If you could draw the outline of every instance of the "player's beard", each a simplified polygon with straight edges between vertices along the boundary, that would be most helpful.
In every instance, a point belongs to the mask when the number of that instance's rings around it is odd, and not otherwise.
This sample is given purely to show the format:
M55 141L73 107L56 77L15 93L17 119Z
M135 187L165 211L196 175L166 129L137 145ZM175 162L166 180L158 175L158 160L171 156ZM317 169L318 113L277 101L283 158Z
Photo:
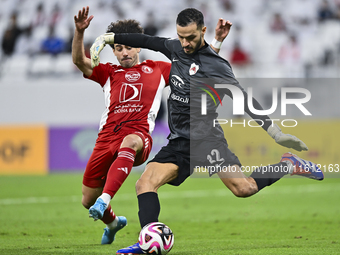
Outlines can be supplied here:
M190 53L185 53L188 54L194 54L195 53L201 48L203 39L202 33L201 32L200 38L195 48L192 49L194 50Z

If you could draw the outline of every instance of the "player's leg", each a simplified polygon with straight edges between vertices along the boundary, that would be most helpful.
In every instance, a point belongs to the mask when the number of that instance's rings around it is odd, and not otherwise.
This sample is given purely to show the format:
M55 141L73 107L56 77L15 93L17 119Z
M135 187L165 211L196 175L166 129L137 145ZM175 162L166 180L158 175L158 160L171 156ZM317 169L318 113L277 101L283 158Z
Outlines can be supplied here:
M82 191L83 195L82 202L85 208L89 209L94 204L96 200L102 193L103 188L105 183L107 173L114 159L114 156L111 151L108 145L104 142L100 142L96 144L86 167L83 179L83 184ZM106 227L102 239L102 245L114 241L111 234L110 242L107 238L110 228L114 229L113 226L121 225L126 226L126 221L125 217L121 216L116 216L112 210L109 204L104 211L102 216L101 221L106 224L107 228ZM121 229L122 227L118 228Z
M102 244L110 244L114 241L116 233L121 229L126 226L127 222L126 218L122 216L115 217L110 205L111 200L128 176L135 162L135 157L137 153L143 149L144 142L141 137L135 134L129 134L123 138L117 153L117 157L111 165L106 176L106 182L103 191L94 204L89 210L90 216L96 220L101 219L108 227L104 229L104 233L102 237ZM110 150L114 151L113 146Z
M218 174L222 181L236 196L241 197L247 197L252 195L264 188L271 185L282 178L284 176L288 174L294 175L298 175L318 180L323 180L324 176L321 170L317 166L317 165L309 161L304 160L293 154L289 153L285 153L282 157L280 162L276 164L259 167L255 169L249 177L245 176L238 165L233 166L228 168L228 171L218 173Z
M241 170L240 166L236 165L226 167L225 171L221 171L217 173L217 174L226 187L236 196L239 197L248 197L256 193L258 190L257 184L253 178L249 178L246 176L244 174Z
M130 134L125 136L122 141L118 150L117 157L111 165L107 174L106 182L102 193L97 200L95 204L91 207L89 211L91 216L96 220L102 218L104 211L109 204L111 200L116 193L119 189L129 174L134 164L136 155L143 147L144 143L140 136L134 134ZM114 150L114 148L111 149Z
M88 162L83 176L82 197L82 203L85 208L88 209L94 204L97 198L101 195L105 182L107 172L113 160L113 155L109 152L109 147L103 144L97 142L90 157Z
M279 163L272 165L268 165L260 167L254 170L250 177L254 179L257 185L259 191L265 187L269 186L277 181L287 174L304 176L305 177L317 180L323 180L324 176L322 171L317 167L317 165L310 161L305 160L291 153L286 153L281 157L281 161Z
M138 214L139 216L140 224L142 228L149 223L153 222L157 222L160 211L160 205L157 193L159 187L167 183L176 186L180 185L186 178L190 176L190 141L186 139L179 139L170 140L168 144L161 149L154 158L147 165L145 170L136 184L136 188L139 210ZM116 254L142 254L144 253L140 248L138 241L136 244L123 249L118 250Z
M219 177L226 186L232 191L235 196L240 197L248 197L256 193L265 187L271 185L282 178L284 176L289 173L286 162L279 162L279 163L256 168L249 177L245 176L241 169L240 165L234 165L227 168L226 171L222 171L217 173Z
M158 188L167 183L172 181L178 177L178 166L172 163L167 163L149 162L145 170L136 184L136 189L138 201L139 209L138 213L140 222L142 228L149 223L154 222L158 222L158 218L160 211L160 205L157 193ZM140 247L138 242L131 246L118 250L116 254L144 254Z
M165 163L151 162L147 165L145 170L136 184L136 191L138 200L139 210L138 214L140 222L142 228L149 223L153 222L157 222L160 210L160 205L157 192L158 188L167 183L177 178L178 174L178 166L172 163Z
M82 205L87 209L88 209L94 204L96 200L102 193L103 187L92 188L87 186L83 184L82 187Z

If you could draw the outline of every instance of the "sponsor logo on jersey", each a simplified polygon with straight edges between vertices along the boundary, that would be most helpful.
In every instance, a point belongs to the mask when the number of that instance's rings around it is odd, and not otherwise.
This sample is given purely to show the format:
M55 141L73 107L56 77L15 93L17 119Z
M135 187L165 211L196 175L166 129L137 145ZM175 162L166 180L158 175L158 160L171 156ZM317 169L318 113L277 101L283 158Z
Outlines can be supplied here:
M189 70L189 74L192 75L196 74L199 69L199 66L194 63L192 63Z
M141 76L139 72L135 71L130 71L126 73L125 76L126 80L130 82L134 82L140 79Z
M182 88L182 85L184 85L184 81L178 76L176 75L172 75L171 77L171 81L173 85L177 87Z
M173 100L180 101L180 102L188 104L189 102L189 98L184 98L174 94L171 94L171 97Z
M153 70L151 67L147 66L143 65L145 66L142 66L142 71L145 73L150 74L154 71Z
M120 103L124 103L129 101L136 102L140 101L141 100L141 96L143 84L142 83L132 84L123 83L123 84L120 90L120 94L119 99Z

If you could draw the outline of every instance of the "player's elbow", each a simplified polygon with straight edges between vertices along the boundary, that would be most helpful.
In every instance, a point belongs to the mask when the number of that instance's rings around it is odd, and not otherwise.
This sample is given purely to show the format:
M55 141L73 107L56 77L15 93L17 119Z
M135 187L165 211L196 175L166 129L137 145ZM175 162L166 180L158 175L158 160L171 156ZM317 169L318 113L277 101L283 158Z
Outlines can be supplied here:
M82 58L81 58L74 56L72 58L73 63L80 69L81 67L85 65L85 64Z

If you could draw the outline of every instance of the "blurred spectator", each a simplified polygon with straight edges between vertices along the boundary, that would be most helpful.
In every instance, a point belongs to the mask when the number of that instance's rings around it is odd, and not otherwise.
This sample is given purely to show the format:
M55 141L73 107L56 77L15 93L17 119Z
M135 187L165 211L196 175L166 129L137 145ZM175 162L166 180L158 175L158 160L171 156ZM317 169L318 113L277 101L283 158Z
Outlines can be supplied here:
M58 55L59 53L63 52L65 44L64 40L63 39L56 36L55 33L55 27L51 26L50 28L49 26L49 33L48 37L44 40L43 40L42 44L41 49L43 53L48 53L54 56Z
M239 42L237 41L236 41L231 52L231 55L230 60L231 64L239 66L245 66L249 64L250 62L250 57L247 52L243 49L241 47Z
M113 12L115 12L119 20L120 19L125 19L125 14L120 2L120 1L115 0L117 1L112 1L111 6ZM137 6L141 4L138 0L136 3L136 9L138 9Z
M39 52L39 43L35 37L34 39L33 32L33 26L31 25L24 31L18 40L16 47L16 50L15 50L17 54L26 54L29 56L33 56L34 54Z
M336 7L336 10L334 14L334 18L339 21L340 21L340 2L339 2Z
M285 32L287 29L286 24L282 17L280 13L275 13L272 21L270 25L270 28L272 32Z
M282 45L280 49L278 59L279 57L279 62L284 65L285 69L285 77L297 77L301 76L302 68L301 48L296 36L294 34L290 34L288 40L288 42L286 42Z
M227 12L234 12L234 5L232 1L230 0L220 0L220 3L223 9Z
M61 9L58 3L57 2L54 6L54 7L50 16L49 22L48 23L49 27L57 27L57 25L61 19L62 15Z
M156 23L153 12L149 12L147 16L148 16L146 25L144 27L144 33L148 35L154 36L157 35L159 29L158 28L156 24Z
M33 14L33 19L31 24L33 28L33 29L37 27L45 25L46 17L44 10L44 6L42 2L40 3L39 3L37 7L34 16Z
M328 20L333 18L333 12L331 7L328 1L327 0L323 0L321 4L318 9L318 18L319 22L324 22L322 21Z
M66 42L64 47L64 51L67 53L71 53L72 51L72 44L74 33L74 28L75 27L71 26L69 28L69 33L68 38Z
M336 56L334 51L332 49L328 48L327 47L324 51L324 52L321 58L320 64L323 66L329 66L335 64L335 59L336 61L335 56Z
M5 30L2 41L2 50L4 55L8 57L12 55L14 52L17 41L19 37L22 33L24 30L19 27L17 21L17 13L12 13L10 23L7 29Z
M301 50L297 40L297 37L293 34L292 33L289 37L289 39L288 43L285 43L281 46L279 54L279 60L282 62L296 63L296 62L300 61Z

